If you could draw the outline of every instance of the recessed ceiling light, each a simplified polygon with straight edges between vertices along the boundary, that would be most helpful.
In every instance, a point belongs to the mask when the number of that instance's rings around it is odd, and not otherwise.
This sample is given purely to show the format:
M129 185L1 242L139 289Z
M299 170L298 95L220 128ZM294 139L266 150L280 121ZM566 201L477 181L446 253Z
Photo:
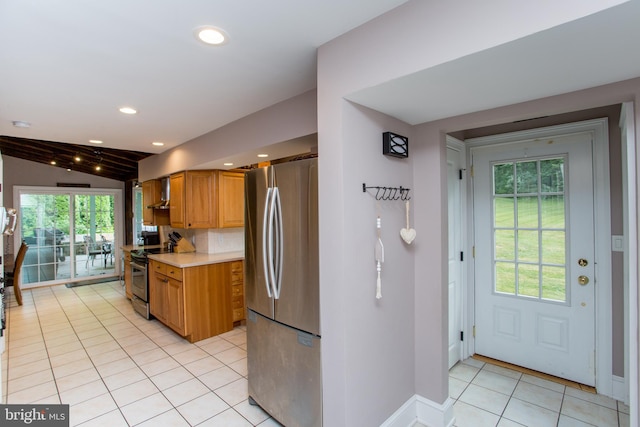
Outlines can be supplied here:
M104 142L100 140L92 140L94 139L88 141L91 143L96 144L101 144Z
M157 142L152 142L152 145L157 146L164 146L164 143L163 142L159 142L155 141Z
M58 163L54 160L51 160L50 163L51 165L55 165Z
M233 163L228 162L226 163L222 164L225 166L233 166Z
M75 155L74 158L74 159L76 162L80 162L82 160L80 156L79 155Z
M14 127L23 128L30 128L31 124L31 123L24 121L12 121L12 123Z
M225 44L228 40L226 33L221 29L210 26L205 26L196 28L195 33L197 38L201 41L209 45L213 45L218 46Z
M96 171L100 171L101 169L101 165L96 165L95 169Z
M121 112L125 114L132 115L137 113L137 110L131 107L122 107L118 110Z
M257 157L264 158L268 157L268 154L258 154Z

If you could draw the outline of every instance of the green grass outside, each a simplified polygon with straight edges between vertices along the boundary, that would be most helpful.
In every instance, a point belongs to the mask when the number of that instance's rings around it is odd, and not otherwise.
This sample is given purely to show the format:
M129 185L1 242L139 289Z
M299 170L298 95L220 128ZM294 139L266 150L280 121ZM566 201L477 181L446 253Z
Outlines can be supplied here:
M494 222L496 229L494 234L496 263L495 262L496 292L546 299L560 301L566 301L565 245L564 216L564 201L562 196L547 196L541 199L538 211L538 197L522 197L518 199L517 221L518 229L516 229L516 218L514 218L514 198L508 197L495 199ZM516 268L518 280L518 288L516 291ZM537 231L540 223L543 231Z

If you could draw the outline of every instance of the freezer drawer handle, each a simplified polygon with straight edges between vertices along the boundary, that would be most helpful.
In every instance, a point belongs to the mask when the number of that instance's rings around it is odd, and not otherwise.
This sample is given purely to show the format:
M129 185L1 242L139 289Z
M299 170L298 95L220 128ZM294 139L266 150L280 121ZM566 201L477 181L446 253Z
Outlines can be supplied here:
M313 339L312 335L302 332L298 331L297 334L297 339L298 343L307 347L313 347Z

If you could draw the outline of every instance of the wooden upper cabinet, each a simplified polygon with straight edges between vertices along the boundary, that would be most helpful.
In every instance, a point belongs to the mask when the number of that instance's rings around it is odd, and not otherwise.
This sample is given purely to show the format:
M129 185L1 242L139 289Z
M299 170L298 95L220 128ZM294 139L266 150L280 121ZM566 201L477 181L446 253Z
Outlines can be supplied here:
M218 227L223 228L244 227L244 173L238 172L218 171Z
M216 176L214 171L206 170L200 170L196 171L186 171L185 217L187 224L186 228L215 228L217 225L217 218L215 206L215 201L216 197L214 191L216 190L215 181Z
M170 176L170 226L177 228L186 228L185 217L185 180L186 172L180 172Z
M162 188L160 179L155 179L153 180L149 180L142 183L143 222L144 225L168 225L170 222L168 209L158 209L150 208L149 205L158 204L161 200L161 190Z
M216 170L196 170L182 172L172 175L170 179L171 189L170 205L171 226L177 228L227 228L244 226L244 174L240 172L232 172Z

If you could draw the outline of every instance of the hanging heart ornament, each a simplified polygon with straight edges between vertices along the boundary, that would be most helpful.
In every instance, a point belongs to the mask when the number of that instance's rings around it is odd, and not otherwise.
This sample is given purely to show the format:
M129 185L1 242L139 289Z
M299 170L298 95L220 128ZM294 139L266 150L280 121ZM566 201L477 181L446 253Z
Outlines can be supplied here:
M400 231L401 238L408 244L412 243L416 236L416 232L415 229L410 228L409 214L410 210L410 202L406 200L406 228L402 228Z

